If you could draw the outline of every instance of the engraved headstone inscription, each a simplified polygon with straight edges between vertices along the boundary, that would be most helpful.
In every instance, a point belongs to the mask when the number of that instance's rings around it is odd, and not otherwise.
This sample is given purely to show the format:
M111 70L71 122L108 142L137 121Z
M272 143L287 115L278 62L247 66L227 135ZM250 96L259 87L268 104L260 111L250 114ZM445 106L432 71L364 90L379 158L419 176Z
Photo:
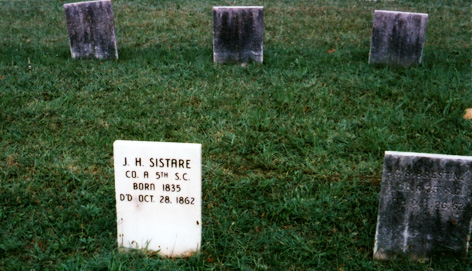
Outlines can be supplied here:
M422 60L423 49L424 45L428 18L428 14L422 13L415 13L378 10L374 11L373 29L371 39L371 43L369 57L369 63L376 64L387 64L397 66L409 66L413 64L420 64Z
M112 5L110 0L104 0L100 1L93 1L64 4L64 8L69 38L70 49L72 58L79 58L84 59L88 58L103 59L118 59L118 53L116 40Z
M158 252L161 256L172 257L188 257L199 251L201 244L201 231L202 227L201 212L201 145L192 143L179 143L132 141L116 140L114 144L114 159L118 246L122 249L141 249Z
M384 160L374 252L374 259L385 260L393 259L397 257L419 260L426 260L436 256L466 257L469 246L469 240L472 223L472 156L459 156L417 153L397 152L386 152Z
M220 7L213 7L213 19L214 35L213 39L214 59L214 63L240 63L245 64L253 61L259 63L263 63L263 35L264 29L263 6L222 6Z

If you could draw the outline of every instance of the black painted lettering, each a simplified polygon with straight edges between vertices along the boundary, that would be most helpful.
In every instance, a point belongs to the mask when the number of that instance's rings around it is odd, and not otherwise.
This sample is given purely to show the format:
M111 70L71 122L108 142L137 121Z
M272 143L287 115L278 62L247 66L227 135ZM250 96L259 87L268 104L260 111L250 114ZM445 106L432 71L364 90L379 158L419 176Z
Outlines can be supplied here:
M136 171L126 171L125 174L126 177L129 178L137 178L137 174Z
M172 203L170 200L169 196L160 196L160 203L164 203L168 204Z
M151 190L155 190L155 184L151 183L152 184L146 183L133 183L133 190L147 190L145 191Z

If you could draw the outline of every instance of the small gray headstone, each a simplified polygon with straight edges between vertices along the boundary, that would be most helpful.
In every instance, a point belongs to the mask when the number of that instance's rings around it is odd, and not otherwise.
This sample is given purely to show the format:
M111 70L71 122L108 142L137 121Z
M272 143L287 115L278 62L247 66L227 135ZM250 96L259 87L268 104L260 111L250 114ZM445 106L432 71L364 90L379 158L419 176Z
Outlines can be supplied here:
M472 222L472 156L458 156L417 153L387 152L385 154L380 196L378 219L374 252L374 258L383 260L398 257L426 260L434 256L466 257L469 245L469 239Z
M214 63L224 63L231 62L244 64L253 61L263 63L263 35L264 29L263 10L263 6L241 6L237 7L213 7L214 36L213 40L214 54Z
M69 42L72 58L90 58L103 59L118 58L118 53L115 34L114 21L112 6L110 0L104 0L100 1L94 1L65 4L64 8L69 36Z
M378 64L385 64L407 66L421 63L427 25L428 14L377 10L374 13L374 17L370 51L369 56L369 63Z

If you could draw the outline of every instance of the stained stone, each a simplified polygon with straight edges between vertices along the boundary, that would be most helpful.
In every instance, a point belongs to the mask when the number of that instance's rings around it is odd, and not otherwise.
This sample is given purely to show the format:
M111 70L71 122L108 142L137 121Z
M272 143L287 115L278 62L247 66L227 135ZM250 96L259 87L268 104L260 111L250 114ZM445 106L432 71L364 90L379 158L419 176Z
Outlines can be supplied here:
M374 258L384 260L398 257L425 260L435 256L466 257L468 251L470 232L472 224L472 157L418 153L386 152L385 154L380 196L378 219L374 251Z
M65 4L64 8L69 36L69 42L72 58L80 58L84 59L88 58L105 59L118 58L118 53L115 32L112 5L110 0L104 0L100 1L94 1Z
M239 6L235 7L213 7L214 36L213 40L214 54L214 63L248 63L252 61L262 63L263 61L263 35L264 29L263 10L263 6Z
M371 44L369 56L369 63L408 66L421 63L427 25L428 14L377 10L374 13L373 27L371 39Z

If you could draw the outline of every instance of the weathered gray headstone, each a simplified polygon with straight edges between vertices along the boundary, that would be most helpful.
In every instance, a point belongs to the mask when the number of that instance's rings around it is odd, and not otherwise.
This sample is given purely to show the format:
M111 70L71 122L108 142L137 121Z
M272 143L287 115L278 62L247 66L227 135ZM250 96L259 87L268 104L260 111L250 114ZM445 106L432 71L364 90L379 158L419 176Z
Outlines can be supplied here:
M112 5L110 0L104 0L100 1L94 1L65 4L64 8L69 36L69 42L72 58L88 58L105 59L118 58L118 53L115 32Z
M374 13L373 27L371 39L371 44L369 56L369 63L378 64L384 64L405 66L409 66L413 64L420 64L422 60L422 56L427 26L428 14L377 10Z
M139 249L158 252L161 256L174 257L184 257L193 255L200 250L202 225L201 212L201 144L188 143L149 142L116 140L114 144L114 158L118 247L126 249Z
M238 6L234 7L213 7L213 13L214 35L213 41L214 53L214 63L248 63L252 61L262 63L263 61L263 35L264 29L263 6Z
M379 205L379 209L374 252L374 258L383 260L398 257L425 260L435 256L444 256L465 257L467 254L472 223L472 156L460 156L396 152L385 152Z

